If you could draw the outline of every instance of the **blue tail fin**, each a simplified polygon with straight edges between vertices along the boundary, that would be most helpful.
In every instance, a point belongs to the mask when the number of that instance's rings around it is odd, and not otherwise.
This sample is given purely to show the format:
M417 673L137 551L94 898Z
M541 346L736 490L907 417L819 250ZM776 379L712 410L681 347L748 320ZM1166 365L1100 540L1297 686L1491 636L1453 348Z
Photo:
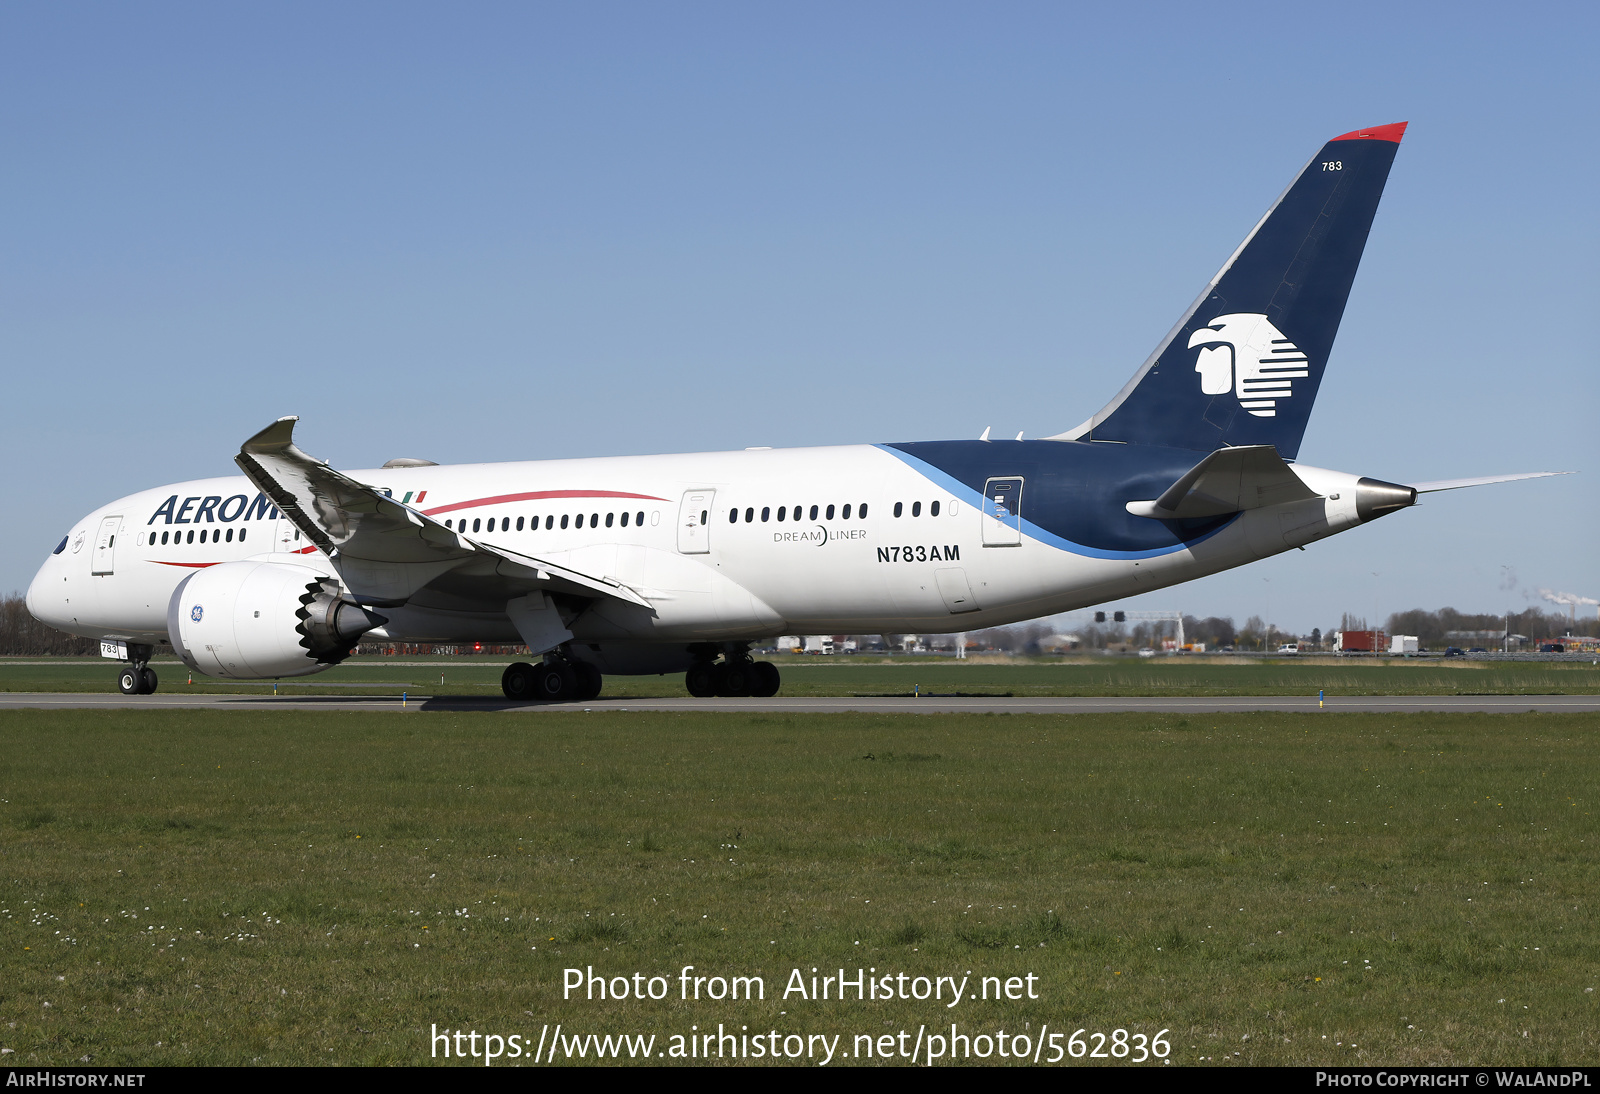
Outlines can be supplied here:
M1057 438L1152 444L1206 451L1225 446L1272 444L1285 458L1295 458L1384 186L1407 122L1333 137L1309 162L1120 394L1084 425Z

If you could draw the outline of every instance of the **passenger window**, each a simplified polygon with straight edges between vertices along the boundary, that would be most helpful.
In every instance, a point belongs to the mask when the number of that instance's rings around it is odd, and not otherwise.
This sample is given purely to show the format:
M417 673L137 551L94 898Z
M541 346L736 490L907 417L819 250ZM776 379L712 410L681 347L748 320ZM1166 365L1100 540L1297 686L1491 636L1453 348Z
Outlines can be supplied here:
M825 515L825 519L830 520L834 519L835 509L835 505L829 504L826 508Z
M608 528L613 526L614 518L614 514L607 512L605 520L605 524Z
M472 530L475 533L479 532L481 528L481 518L474 518Z
M642 527L644 523L644 515L643 511L638 511L636 514L635 521L636 525Z
M753 507L746 507L744 518L746 523L754 522L754 511Z
M700 523L702 527L708 525L708 511L702 511L700 515Z
M896 502L893 509L893 517L898 518L902 517L903 507L903 503L899 502Z
M524 524L525 518L520 516L516 519L516 530L520 532L524 530Z
M622 527L628 527L630 518L630 514L624 511L620 516L620 522Z
M778 522L784 522L786 518L786 507L780 506L777 511L776 518Z
M815 520L818 518L819 508L817 505L811 505L809 512L809 516L811 520Z
M187 532L186 543L192 544L194 542L194 538L195 534L193 530Z
M242 528L239 530L239 534L238 538L241 543L245 540L246 536L247 528Z
M771 512L770 507L763 507L761 514L761 521L765 523L769 521Z
M590 528L597 528L599 525L599 513L591 514L590 523Z
M226 537L226 542L232 542L234 537L234 530L230 528L227 532Z
M941 503L936 500L930 503L929 510L930 516L935 517L939 516Z
M918 517L921 515L921 501L917 501L912 504L911 516Z
M867 503L861 503L858 510L858 515L859 519L866 519L868 512L868 507Z
M737 523L738 519L738 508L734 508L730 510L729 517L729 523Z
M849 503L843 506L841 513L841 518L845 520L850 519L852 506Z
M560 527L564 530L568 528L569 522L569 516L564 514L560 520Z
M161 544L164 545L168 544L169 538L169 533L165 531L161 533Z
M501 519L501 532L509 531L511 522L509 517Z
M548 530L552 529L555 519L553 515L545 517L545 529ZM562 527L565 527L565 522L563 518Z

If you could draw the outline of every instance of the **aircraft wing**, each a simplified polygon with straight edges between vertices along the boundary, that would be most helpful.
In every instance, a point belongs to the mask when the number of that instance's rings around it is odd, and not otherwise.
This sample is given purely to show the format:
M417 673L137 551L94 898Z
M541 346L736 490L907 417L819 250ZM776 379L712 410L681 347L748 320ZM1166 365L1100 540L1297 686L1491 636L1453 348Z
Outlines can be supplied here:
M299 450L292 441L296 415L281 418L245 442L235 461L249 478L305 536L330 558L353 593L367 603L391 606L402 604L423 585L451 571L466 570L479 579L504 579L507 599L538 588L590 597L605 596L649 608L651 603L628 586L471 539L372 487L361 484Z
M1219 516L1256 508L1320 496L1303 482L1272 445L1226 447L1210 453L1153 501L1129 501L1125 507L1130 514L1157 519L1180 519Z

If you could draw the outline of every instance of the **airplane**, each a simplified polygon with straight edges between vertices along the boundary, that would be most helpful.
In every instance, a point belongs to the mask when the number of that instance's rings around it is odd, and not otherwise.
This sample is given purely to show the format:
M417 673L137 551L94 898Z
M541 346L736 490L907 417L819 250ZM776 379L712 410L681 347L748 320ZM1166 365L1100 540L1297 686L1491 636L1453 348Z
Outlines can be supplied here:
M169 648L193 671L224 679L261 680L313 675L345 660L359 641L526 644L532 658L507 667L501 685L509 700L587 700L600 695L604 674L682 674L693 696L774 696L781 685L775 665L751 659L752 644L781 633L958 632L1060 613L1177 584L1304 546L1413 505L1422 493L1542 476L1548 472L1405 485L1297 462L1300 445L1378 204L1407 122L1344 133L1323 144L1119 393L1081 425L1045 439L955 440L446 466L413 457L341 473L295 446L295 416L280 418L244 442L236 459L243 476L188 481L135 493L92 511L64 536L30 585L26 606L44 624L101 641L102 655L121 662L118 689L132 696L156 691L151 656Z

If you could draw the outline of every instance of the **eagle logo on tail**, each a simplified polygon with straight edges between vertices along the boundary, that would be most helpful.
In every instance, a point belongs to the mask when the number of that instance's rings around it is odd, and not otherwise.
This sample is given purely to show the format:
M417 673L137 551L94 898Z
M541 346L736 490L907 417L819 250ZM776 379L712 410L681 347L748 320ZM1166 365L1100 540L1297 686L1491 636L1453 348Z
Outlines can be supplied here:
M1309 377L1309 361L1305 354L1261 313L1235 313L1218 316L1190 336L1188 348L1201 347L1194 368L1200 376L1202 394L1221 395L1232 389L1243 408L1256 417L1275 417L1277 401L1293 396L1292 380Z

